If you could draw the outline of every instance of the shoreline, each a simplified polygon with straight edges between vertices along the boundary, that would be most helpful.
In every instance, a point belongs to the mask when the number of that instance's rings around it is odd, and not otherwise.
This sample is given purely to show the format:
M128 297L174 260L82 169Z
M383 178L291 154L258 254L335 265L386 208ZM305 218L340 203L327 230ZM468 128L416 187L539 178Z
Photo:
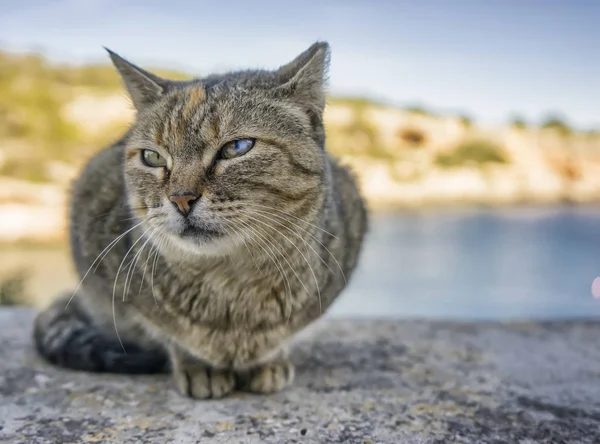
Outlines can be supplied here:
M63 243L68 237L68 223L66 205L20 205L16 204L0 205L0 245L50 245ZM594 210L600 211L600 199L590 201L556 200L541 199L509 201L477 200L440 200L421 203L401 201L386 201L367 199L365 204L372 215L384 214L408 214L422 212L441 211L445 212L452 211L460 212L465 211L540 211L573 209Z

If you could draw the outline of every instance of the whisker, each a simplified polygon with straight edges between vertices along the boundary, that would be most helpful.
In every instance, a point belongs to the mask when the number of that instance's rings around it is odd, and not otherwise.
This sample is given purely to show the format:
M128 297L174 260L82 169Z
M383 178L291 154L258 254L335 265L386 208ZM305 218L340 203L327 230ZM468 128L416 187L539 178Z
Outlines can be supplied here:
M263 247L261 248L273 262L282 278L284 282L284 287L288 294L288 297L291 301L291 286L288 279L283 267L277 259L274 251L269 246L266 241L273 245L270 241L255 230L249 222L238 220L237 222L241 224L252 231L259 236L258 240L260 240L267 247L269 251ZM268 252L270 251L272 252L273 256ZM259 244L256 245L259 246Z
M250 218L263 225L264 225L278 233L292 244L301 255L304 259L310 270L313 276L317 289L317 294L318 292L320 311L322 315L322 307L321 294L317 278L313 268L310 263L306 257L294 242L291 241L286 235L282 233L274 227L258 219L251 216L247 213L245 213L246 217Z
M298 233L292 230L284 224L269 218L268 216L277 217L284 220L292 225L308 234L310 236L325 249L335 262L338 267L345 282L347 282L345 274L341 266L336 258L333 254L320 240L307 230L291 221L287 220L282 216L271 214L264 211L255 209L252 213L258 216L262 214L262 218L263 217L267 218L281 226L287 229L300 238L304 241ZM316 255L320 257L316 252L315 250ZM326 264L328 268L330 267Z
M153 262L151 273L151 288L154 300L157 307L158 307L158 304L155 292L154 279L156 265L159 257L159 252L163 247L166 239L163 235L159 240L160 242L159 246L156 250Z
M139 287L138 295L140 294L144 283L145 283L145 275L147 270L148 264L152 257L153 253L158 251L158 244L156 244L151 247L150 251L147 256L146 263L145 261L142 277L140 284L140 289ZM154 296L156 306L158 307L158 303L155 297ZM160 237L160 232L159 235Z
M243 236L239 234L239 233L234 227L232 223L229 227L236 237L238 237L244 245L248 252L259 273L264 277L264 273L258 265L255 259L253 254L247 244ZM224 225L225 230L229 233L228 229ZM231 221L227 221L225 222L229 222Z
M312 250L312 251L317 257L329 270L329 271L333 272L327 263L311 245L303 238L298 233L281 223L268 217L261 214L255 213L247 212L243 210L238 210L247 216L254 215L259 216L264 218L281 226L282 226L290 231L300 239L306 246ZM275 230L280 234L285 237L286 236L275 228L275 227L271 227ZM287 239L292 243L292 240Z
M120 235L115 239L111 242L100 252L96 258L92 263L84 275L66 304L65 309L66 310L85 279L96 263L96 270L98 266L103 259L114 246L124 237L130 232L136 228L142 225L145 221L144 219L143 221L135 225Z
M337 236L329 232L318 226L296 216L278 209L270 206L253 203L244 201L244 205L247 206L261 207L267 209L277 212L297 220L315 228L332 237L339 240Z
M126 354L126 351L119 335L116 321L115 300L116 288L120 271L124 262L128 255L139 241L140 241L147 232L153 228L147 228L138 238L131 246L126 253L123 258L117 270L114 282L112 296L112 304L113 320L117 337L122 348Z
M281 249L274 243L269 240L267 231L263 228L254 226L254 230L261 230L265 235L261 237L269 242L269 244L273 246L281 255L281 256L286 262L300 283L308 294L310 295L310 292L306 286L304 282L297 273L294 266L288 259L289 259L284 248L281 247ZM259 234L261 233L256 233Z
M255 233L262 237L264 239L268 241L276 250L286 262L289 266L291 270L302 286L306 292L309 297L311 294L304 282L297 273L295 268L288 258L289 254L285 250L284 248L279 248L272 242L268 238L268 234L265 229L257 226L253 226L254 230L261 230L266 235L262 236L260 232L255 231ZM291 304L291 287L288 279L288 288L289 286L288 298ZM292 313L292 309L290 309L287 316L286 323L288 323ZM250 226L249 222L246 223ZM287 273L286 278L287 280Z
M132 281L135 271L135 267L138 260L145 247L150 241L156 229L155 227L150 234L148 238L142 245L140 249L136 253L133 258L128 269L124 285L123 296L123 301L125 301L130 289L131 283L131 279ZM129 279L129 284L127 283Z
M97 270L101 262L110 252L110 250L105 253L103 258L97 263L93 271L94 274ZM150 217L146 219L142 222L147 222L154 218L152 217ZM142 224L139 224L136 226L140 226ZM130 261L127 265L128 265L132 262ZM115 245L110 249L114 248ZM127 234L126 232L125 234Z

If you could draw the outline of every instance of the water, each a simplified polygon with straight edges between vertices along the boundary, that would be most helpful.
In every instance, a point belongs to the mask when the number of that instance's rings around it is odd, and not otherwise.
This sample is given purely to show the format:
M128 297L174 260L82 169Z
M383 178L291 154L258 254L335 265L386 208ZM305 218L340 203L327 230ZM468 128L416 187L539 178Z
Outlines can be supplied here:
M600 274L600 208L581 207L527 208L484 210L434 210L397 214L373 214L372 228L359 269L348 290L333 308L331 316L369 316L424 317L489 320L600 317L600 300L592 299L590 289L593 279Z
M330 316L448 318L468 320L489 320L600 317L600 301L592 299L589 289L593 280L600 272L600 208L586 207L562 207L558 208L470 209L443 209L396 213L377 213L372 215L371 229L359 267L349 286L330 312ZM73 287L75 279L66 249L16 248L0 249L0 269L26 266L32 270L33 278L30 283L30 293L38 296L32 302L36 305L42 305L59 290Z

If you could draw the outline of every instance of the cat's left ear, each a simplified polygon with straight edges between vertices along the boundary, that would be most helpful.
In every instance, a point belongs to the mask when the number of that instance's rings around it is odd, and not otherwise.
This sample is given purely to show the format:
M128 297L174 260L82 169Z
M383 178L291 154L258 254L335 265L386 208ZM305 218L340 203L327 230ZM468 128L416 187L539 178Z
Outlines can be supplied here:
M131 63L109 49L105 47L105 49L109 54L112 61L119 73L136 109L139 111L147 107L164 95L169 85L169 81L150 73Z
M317 113L320 117L325 106L326 96L326 87L330 58L330 48L328 42L316 42L291 62L281 67L276 71L283 83L275 89L278 94L285 97L303 107L306 111Z

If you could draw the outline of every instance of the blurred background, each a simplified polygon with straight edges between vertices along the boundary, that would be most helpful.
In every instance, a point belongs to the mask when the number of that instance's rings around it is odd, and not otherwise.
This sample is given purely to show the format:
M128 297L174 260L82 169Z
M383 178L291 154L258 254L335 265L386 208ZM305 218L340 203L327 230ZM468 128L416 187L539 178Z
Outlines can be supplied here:
M166 77L185 78L240 68L275 68L289 61L316 40L329 40L332 50L329 99L325 116L329 151L354 168L372 214L371 229L360 266L347 291L329 313L333 316L398 316L488 320L590 317L600 315L600 303L590 297L590 283L600 272L600 32L600 2L544 0L432 0L412 1L306 0L302 2L255 1L51 0L0 0L0 303L43 306L62 289L73 288L77 281L68 255L66 212L68 185L91 154L120 137L134 114L102 45L109 47L131 61Z

